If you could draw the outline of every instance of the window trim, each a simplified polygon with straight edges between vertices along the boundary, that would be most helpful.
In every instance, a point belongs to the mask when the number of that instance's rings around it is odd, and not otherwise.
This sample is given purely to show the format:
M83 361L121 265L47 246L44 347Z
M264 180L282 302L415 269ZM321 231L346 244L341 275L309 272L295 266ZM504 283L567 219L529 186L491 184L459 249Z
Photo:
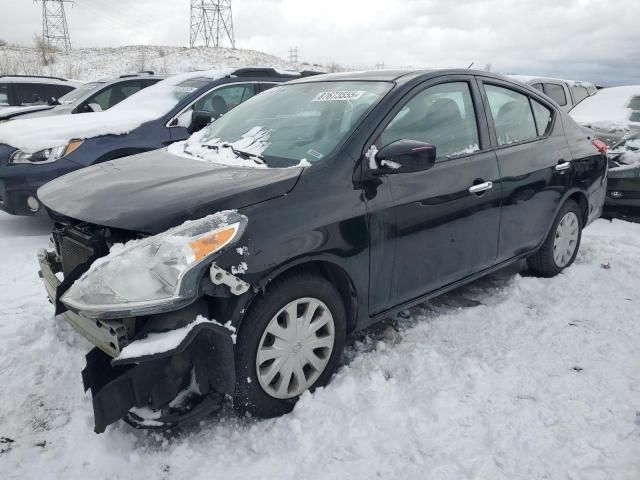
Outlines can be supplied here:
M485 122L487 128L486 120L481 117L484 106L482 102L481 93L473 75L461 75L460 74L433 78L426 80L412 88L401 97L392 107L378 124L368 138L361 153L361 158L364 158L368 149L375 143L383 132L404 106L425 90L442 84L451 83L467 83L469 90L475 115L477 133L478 133L479 150L453 157L443 158L439 159L436 163L443 164L447 162L466 158L490 151L492 147L491 142L490 132L486 127L487 138L483 139L483 130L481 122ZM363 162L365 168L369 169L367 162Z
M176 114L171 116L171 118L165 123L165 127L170 128L184 128L177 124L170 125L175 121L184 113L192 107L196 103L201 99L210 93L214 91L224 87L231 86L250 85L251 84L256 85L262 82L257 81L251 81L249 82L229 82L217 85L201 94L195 99L182 109ZM262 92L256 92L256 87L254 87L254 96Z
M556 126L557 118L560 114L557 108L541 95L538 93L542 93L532 87L530 88L539 94L534 95L530 92L524 91L518 87L511 84L492 77L477 77L481 87L482 98L485 105L485 110L489 127L490 139L493 146L492 150L496 151L548 139L552 134ZM545 135L535 137L535 138L512 143L504 145L499 145L493 117L486 94L485 85L490 85L511 90L525 96L529 99L534 99L548 108L552 110L552 120L551 125L548 131ZM531 102L529 101L530 108L533 116L537 134L537 126Z

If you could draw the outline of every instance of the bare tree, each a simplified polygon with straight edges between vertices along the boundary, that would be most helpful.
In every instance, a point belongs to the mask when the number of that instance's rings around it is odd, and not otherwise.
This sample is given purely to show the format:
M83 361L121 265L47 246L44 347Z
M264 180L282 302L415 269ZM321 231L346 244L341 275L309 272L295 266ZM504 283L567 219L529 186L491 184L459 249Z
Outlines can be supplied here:
M7 42L2 39L0 39L0 47L3 47L7 45Z
M42 58L42 64L45 66L54 63L55 59L54 54L54 50L48 45L43 37L37 34L34 34L34 42L36 50Z

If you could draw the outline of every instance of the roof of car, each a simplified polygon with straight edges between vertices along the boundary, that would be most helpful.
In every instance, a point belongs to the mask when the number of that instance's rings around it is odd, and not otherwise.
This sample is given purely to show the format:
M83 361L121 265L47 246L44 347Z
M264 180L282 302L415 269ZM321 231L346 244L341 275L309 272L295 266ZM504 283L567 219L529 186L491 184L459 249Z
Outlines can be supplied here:
M124 74L117 77L105 78L90 82L88 83L115 83L124 81L137 80L143 80L156 79L160 81L170 77L172 75L166 74L154 74L153 72L149 73L144 72L137 74Z
M82 84L83 82L68 80L63 78L57 77L40 76L24 75L0 75L0 83L34 83L57 84L72 85L77 86Z
M402 81L409 81L419 77L423 77L449 75L459 75L463 74L470 75L479 75L505 79L503 75L496 74L482 70L478 70L454 68L440 69L430 68L428 69L400 69L345 72L325 74L317 77L298 79L288 83L296 83L322 81L391 81L395 82Z

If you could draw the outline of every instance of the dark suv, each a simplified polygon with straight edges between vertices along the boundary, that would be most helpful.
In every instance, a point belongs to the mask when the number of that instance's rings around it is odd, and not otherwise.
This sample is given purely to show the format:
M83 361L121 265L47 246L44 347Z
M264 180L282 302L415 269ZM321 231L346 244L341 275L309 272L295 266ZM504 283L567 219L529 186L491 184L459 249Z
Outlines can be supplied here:
M17 120L0 124L0 209L15 215L32 215L41 212L41 205L36 194L38 188L52 179L87 166L130 155L160 148L184 139L244 101L278 83L300 77L300 73L276 71L272 68L242 68L196 72L173 76L128 98L106 112ZM313 72L303 72L304 77Z
M156 75L152 72L143 72L139 74L127 74L116 78L100 80L86 83L71 91L61 96L57 96L47 104L40 105L27 109L12 109L5 112L0 109L0 122L12 119L22 119L72 114L106 111L140 90L153 85L167 78L169 75Z
M0 115L10 112L23 111L28 111L32 109L40 108L48 103L52 99L57 99L72 91L83 84L80 82L76 82L57 77L34 76L28 75L5 75L0 77Z
M92 390L97 433L121 417L136 426L170 426L217 410L225 393L234 397L235 408L261 417L289 412L302 392L327 383L338 366L347 334L524 258L534 274L549 278L571 265L578 253L582 229L600 215L605 195L607 166L604 147L538 90L490 73L465 70L385 71L337 74L294 81L254 97L188 140L165 149L98 165L67 175L40 188L39 195L55 221L53 250L39 252L41 274L57 313L94 344L83 373L84 387Z

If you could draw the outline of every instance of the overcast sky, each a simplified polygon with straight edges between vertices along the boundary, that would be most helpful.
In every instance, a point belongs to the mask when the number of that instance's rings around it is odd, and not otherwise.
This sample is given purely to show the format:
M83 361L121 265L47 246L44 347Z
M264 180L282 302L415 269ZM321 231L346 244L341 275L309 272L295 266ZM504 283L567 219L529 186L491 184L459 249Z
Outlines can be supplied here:
M640 0L439 0L321 0L232 0L237 47L258 49L287 59L289 47L298 46L300 60L311 62L334 62L348 66L370 68L383 61L386 67L466 67L473 62L479 68L491 63L492 70L500 72L556 76L615 84L640 84ZM189 35L189 0L76 0L75 6L66 8L73 47L110 46L141 44L187 45ZM33 44L33 35L41 29L40 7L31 0L0 0L0 39L21 44Z

